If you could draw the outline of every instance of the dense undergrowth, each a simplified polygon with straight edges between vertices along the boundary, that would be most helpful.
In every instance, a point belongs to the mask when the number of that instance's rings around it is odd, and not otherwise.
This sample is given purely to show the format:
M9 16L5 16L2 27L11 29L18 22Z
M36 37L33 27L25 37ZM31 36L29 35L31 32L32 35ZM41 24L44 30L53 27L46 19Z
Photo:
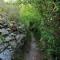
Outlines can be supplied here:
M31 1L29 0L25 1L27 0L23 1L17 0L17 3L12 5L14 6L12 7L16 6L17 8L18 14L14 13L16 14L13 13L12 15L8 16L9 18L9 20L18 20L19 24L21 21L24 25L25 23L25 27L28 31L27 37L28 35L29 37L28 33L29 35L31 30L33 32L36 39L37 45L41 52L43 52L44 56L44 58L43 56L44 60L57 60L55 59L60 60L59 56L60 58L60 40L59 42L60 38L60 31L59 33L60 29L60 1L58 0L35 0L37 1L33 0ZM8 11L8 7L7 10L2 8L1 7L0 11L4 11L2 10L6 11L4 12ZM30 37L27 38L26 36L26 42L25 42L26 44L28 40L29 42ZM15 59L17 60L21 59L19 58L20 59ZM24 48L23 50L25 50ZM22 52L21 54L23 54Z

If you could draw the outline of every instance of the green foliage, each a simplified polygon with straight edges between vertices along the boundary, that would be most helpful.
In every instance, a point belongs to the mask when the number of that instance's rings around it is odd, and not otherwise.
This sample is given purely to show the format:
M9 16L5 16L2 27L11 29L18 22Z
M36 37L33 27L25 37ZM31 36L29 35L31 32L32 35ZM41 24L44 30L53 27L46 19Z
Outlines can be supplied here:
M5 38L1 35L0 36L0 44L4 42Z
M7 8L4 8L0 7L0 13L4 13L7 12Z
M32 32L34 33L37 43L37 44L40 49L41 50L48 56L54 56L55 52L57 57L57 54L59 57L60 53L59 54L60 50L60 47L59 49L60 45L60 31L59 33L60 29L60 1L58 0L17 0L17 3L16 4L18 9L18 13L19 13L18 17L17 17L17 14L15 15L16 14L12 14L10 17L10 20L14 20L16 17L19 19L16 19L17 20L20 20L18 21L24 23L29 31L30 31L30 27L33 31ZM33 22L33 25L30 25L30 22ZM0 11L3 11L3 9L0 9ZM47 57L47 60L50 58L48 57ZM28 32L29 34L31 33L29 32Z
M22 4L19 6L21 6L20 11L20 16L22 20L22 22L23 22L27 25L29 26L29 22L31 21L35 21L40 19L40 16L36 9L34 8L35 7L30 4L24 4L26 5Z
M56 44L57 44L59 45L58 41L57 43L56 43L55 34L55 28L56 30L58 26L58 22L56 18L57 18L57 17L56 13L57 15L57 11L59 15L59 9L60 11L59 7L60 7L58 3L52 0L30 0L32 1L28 0L26 1L21 1L20 6L20 15L22 22L23 22L27 25L29 26L30 22L34 22L35 23L31 26L30 26L31 28L34 24L34 30L33 31L35 35L35 36L37 39L38 47L43 50L45 51L43 52L47 52L45 54L49 55L54 51L56 51L54 49L56 48Z

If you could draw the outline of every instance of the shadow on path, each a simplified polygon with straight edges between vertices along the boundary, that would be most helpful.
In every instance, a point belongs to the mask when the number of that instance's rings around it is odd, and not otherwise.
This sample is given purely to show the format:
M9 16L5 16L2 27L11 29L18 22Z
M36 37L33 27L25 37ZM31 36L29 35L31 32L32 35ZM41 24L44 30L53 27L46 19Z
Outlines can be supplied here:
M42 57L43 56L39 53L39 49L37 48L36 41L34 37L33 33L31 33L31 40L30 49L28 53L26 51L25 56L25 60L43 60Z

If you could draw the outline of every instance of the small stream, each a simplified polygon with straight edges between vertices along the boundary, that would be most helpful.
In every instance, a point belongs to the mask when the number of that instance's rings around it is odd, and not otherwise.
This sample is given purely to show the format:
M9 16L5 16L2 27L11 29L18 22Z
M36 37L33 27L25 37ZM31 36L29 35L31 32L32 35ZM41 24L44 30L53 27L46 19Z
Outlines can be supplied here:
M31 33L31 39L32 39L30 47L29 53L26 53L25 58L25 60L42 60L40 56L40 53L37 51L40 49L37 48L36 41L34 37L33 33Z

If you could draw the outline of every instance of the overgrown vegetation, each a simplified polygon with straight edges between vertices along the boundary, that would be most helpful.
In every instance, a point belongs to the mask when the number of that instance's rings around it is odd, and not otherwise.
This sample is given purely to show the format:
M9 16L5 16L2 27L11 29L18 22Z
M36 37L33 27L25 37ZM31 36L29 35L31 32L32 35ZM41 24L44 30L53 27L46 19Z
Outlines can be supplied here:
M38 48L40 49L40 51L44 53L44 58L43 56L44 60L60 60L60 1L58 0L18 0L15 2L17 3L13 5L16 6L18 10L18 14L19 12L18 17L18 21L24 23L26 27L26 29L33 32L35 36ZM12 16L13 15L10 16L11 20L13 19L14 20L17 16L15 14ZM1 12L3 9L0 9ZM15 17L13 16L15 15Z
M60 38L59 39L60 33L59 34L60 28L59 29L60 24L59 26L60 22L59 20L60 20L59 16L60 14L59 9L60 11L59 6L60 2L59 1L49 0L39 0L35 1L35 0L30 1L26 0L28 1L23 1L22 0L23 4L21 3L19 4L23 6L19 9L21 9L20 13L21 11L20 16L21 14L21 20L22 18L23 22L29 26L28 24L30 24L30 22L33 22L33 25L30 26L30 29L31 27L34 33L36 38L37 38L37 43L39 44L37 44L41 51L42 49L43 53L44 51L45 57L44 59L48 60L52 59L50 60L57 60L55 59L59 60L59 56L60 52L59 54L60 50L59 52L60 47L59 49L60 44L58 43Z

